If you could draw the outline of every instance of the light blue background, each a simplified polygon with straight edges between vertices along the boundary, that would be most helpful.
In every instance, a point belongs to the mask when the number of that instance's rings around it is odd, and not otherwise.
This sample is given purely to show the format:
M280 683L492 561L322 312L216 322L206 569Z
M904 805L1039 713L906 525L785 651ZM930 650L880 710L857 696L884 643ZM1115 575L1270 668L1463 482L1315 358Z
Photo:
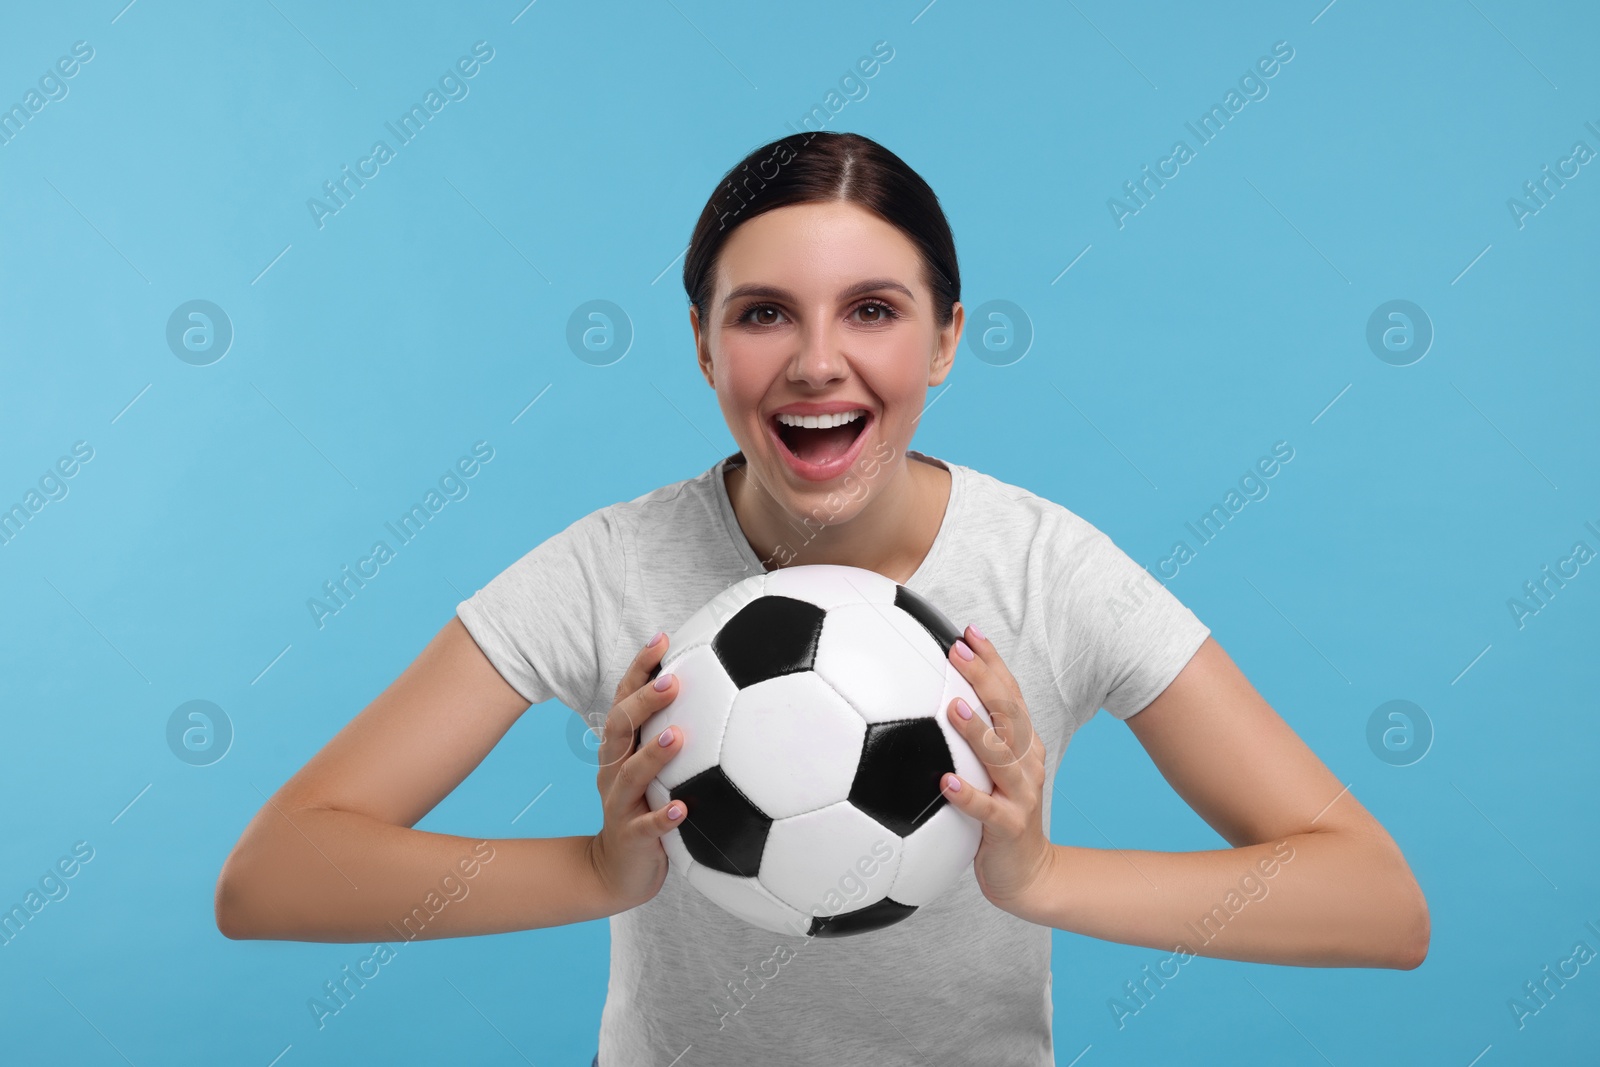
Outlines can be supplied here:
M1171 583L1266 697L1395 835L1428 895L1432 953L1416 972L1289 968L1197 959L1119 1030L1107 1001L1167 953L1056 934L1053 999L1059 1063L1555 1063L1591 1056L1600 1032L1600 963L1587 966L1519 1030L1507 1002L1600 925L1594 659L1600 567L1590 564L1519 630L1506 602L1581 540L1600 550L1595 423L1600 164L1589 164L1519 229L1506 202L1580 140L1600 151L1599 21L1588 4L1528 10L1505 1L1187 5L809 4L767 11L714 2L325 5L100 1L8 6L0 39L0 105L10 107L79 39L95 55L0 153L0 507L17 502L79 440L95 455L0 553L5 774L0 777L0 905L10 907L78 840L96 855L0 954L1 1060L90 1064L589 1063L608 980L606 923L410 946L320 1031L305 1002L370 946L225 941L211 918L215 875L246 821L271 793L403 669L471 591L580 514L701 472L735 447L693 362L679 255L716 178L753 147L787 133L879 39L895 56L827 126L874 136L920 171L940 195L958 238L966 307L1012 300L1036 331L1026 358L1001 367L966 346L913 445L1061 501L1149 567L1277 441L1295 458ZM541 706L420 827L489 837L591 833L599 824L592 768L568 748L566 712ZM1063 765L1053 837L1085 846L1191 850L1222 843L1170 790L1126 729L1102 714L1078 734ZM426 530L320 630L305 605L481 439L495 456ZM495 57L320 230L306 204L481 39ZM1280 41L1295 58L1121 230L1108 204ZM209 367L180 362L164 341L168 315L192 298L217 302L236 330L230 352ZM237 732L225 759L194 768L167 749L167 717L193 698L220 704ZM1420 304L1437 333L1421 362L1392 367L1366 346L1367 317L1392 298ZM1418 703L1437 734L1421 762L1391 767L1367 746L1368 716L1392 698ZM622 306L635 336L621 361L595 367L567 347L567 317L591 298Z

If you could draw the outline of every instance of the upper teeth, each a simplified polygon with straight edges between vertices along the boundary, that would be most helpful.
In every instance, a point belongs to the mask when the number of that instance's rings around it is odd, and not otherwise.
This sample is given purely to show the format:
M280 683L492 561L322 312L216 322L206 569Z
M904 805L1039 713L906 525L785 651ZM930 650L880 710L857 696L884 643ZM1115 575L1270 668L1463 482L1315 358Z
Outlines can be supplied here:
M835 414L813 415L799 415L779 412L777 419L782 425L810 428L831 428L847 424L866 414L865 409L856 409Z

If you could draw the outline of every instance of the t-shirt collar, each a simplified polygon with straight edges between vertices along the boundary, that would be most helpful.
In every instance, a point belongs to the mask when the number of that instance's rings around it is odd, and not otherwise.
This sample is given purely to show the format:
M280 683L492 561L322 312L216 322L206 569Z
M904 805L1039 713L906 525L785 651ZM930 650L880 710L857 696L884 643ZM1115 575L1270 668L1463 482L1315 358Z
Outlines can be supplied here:
M949 542L954 538L965 496L965 467L930 456L909 448L906 454L910 458L939 465L950 472L952 481L950 497L934 541L918 568L903 584L917 591L925 591L933 579L947 552ZM766 569L740 527L727 492L725 474L728 467L742 465L747 461L740 450L718 461L703 477L709 478L731 547L746 574L764 573Z

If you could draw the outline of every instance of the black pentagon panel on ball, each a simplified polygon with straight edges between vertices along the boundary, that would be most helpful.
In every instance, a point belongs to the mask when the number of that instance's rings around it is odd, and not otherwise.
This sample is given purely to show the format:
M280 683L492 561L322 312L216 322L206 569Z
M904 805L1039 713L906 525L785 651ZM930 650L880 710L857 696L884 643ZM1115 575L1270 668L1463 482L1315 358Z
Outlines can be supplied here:
M952 646L961 636L961 631L956 628L947 617L929 602L903 585L897 585L895 605L911 616L939 643L942 652L947 656Z
M812 669L825 615L823 609L801 600L777 595L758 597L740 610L723 625L712 642L713 651L736 686L742 689L774 677Z
M688 810L679 829L684 844L691 856L704 866L736 876L753 877L757 874L772 820L760 811L734 784L719 767L714 766L689 779L670 791L670 798L685 801Z
M875 903L854 911L832 916L814 916L807 936L838 937L874 931L900 922L916 911L916 907L899 903L888 897Z
M939 786L942 775L955 772L953 760L938 724L929 717L869 724L864 744L863 754L848 798L855 807L901 837L906 837L932 817L947 801Z

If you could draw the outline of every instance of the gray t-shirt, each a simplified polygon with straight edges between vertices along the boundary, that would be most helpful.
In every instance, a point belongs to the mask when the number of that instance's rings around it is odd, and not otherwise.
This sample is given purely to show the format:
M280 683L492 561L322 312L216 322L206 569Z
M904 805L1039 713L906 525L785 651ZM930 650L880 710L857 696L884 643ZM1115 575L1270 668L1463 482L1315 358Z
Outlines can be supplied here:
M781 1064L874 1067L936 1063L1052 1065L1051 930L1004 913L984 898L969 870L953 890L896 924L866 935L826 939L771 933L730 916L676 874L646 904L611 917L610 981L600 1029L599 1062L607 1067ZM959 464L942 462L912 450L911 460L943 465L953 476L948 508L931 550L906 585L939 608L959 630L973 622L992 640L1019 684L1045 749L1044 828L1049 831L1054 778L1071 735L1101 707L1125 720L1164 690L1211 632L1194 614L1093 525L1056 503ZM745 462L737 452L700 475L592 512L534 548L457 608L458 615L495 668L531 704L555 698L593 724L602 721L627 664L656 630L671 632L717 593L764 568L736 521L724 484L724 469Z

